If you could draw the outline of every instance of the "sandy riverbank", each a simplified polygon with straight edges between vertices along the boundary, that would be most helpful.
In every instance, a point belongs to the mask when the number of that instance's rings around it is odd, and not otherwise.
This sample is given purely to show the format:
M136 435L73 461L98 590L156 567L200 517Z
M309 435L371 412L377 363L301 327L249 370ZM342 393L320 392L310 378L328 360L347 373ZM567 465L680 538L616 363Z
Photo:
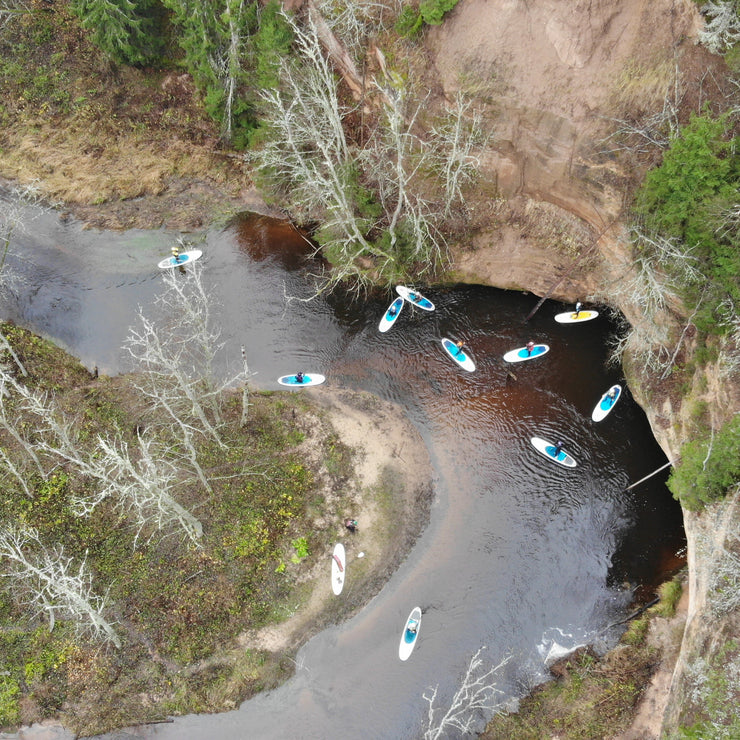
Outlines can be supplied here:
M285 622L242 635L241 646L274 652L295 650L310 636L339 616L346 618L359 609L373 597L397 568L426 524L433 494L431 465L429 455L419 433L407 419L401 409L372 395L324 386L311 391L312 400L341 441L354 450L354 475L346 481L344 490L335 493L325 487L326 516L332 516L332 498L349 497L350 504L343 503L344 510L336 512L336 539L345 545L347 556L345 589L339 597L334 597L330 587L330 553L317 563L305 579L310 585L310 595L307 602ZM321 454L318 418L311 414L297 422L306 435L303 452L310 460ZM358 520L358 531L351 533L341 524L347 516Z

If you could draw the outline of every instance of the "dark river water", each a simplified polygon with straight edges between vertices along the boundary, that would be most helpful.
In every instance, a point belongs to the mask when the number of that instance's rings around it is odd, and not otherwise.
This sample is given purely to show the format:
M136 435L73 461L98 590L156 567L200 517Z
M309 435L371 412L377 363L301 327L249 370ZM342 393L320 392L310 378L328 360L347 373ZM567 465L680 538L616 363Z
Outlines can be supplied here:
M160 740L228 738L417 738L423 734L427 706L421 694L437 684L439 705L448 703L472 655L480 648L487 668L510 656L498 680L505 697L519 696L545 676L547 652L589 642L605 649L620 633L607 625L624 617L635 587L648 597L659 582L678 567L684 542L680 509L659 475L626 494L624 487L666 462L644 415L627 391L607 420L594 425L589 414L603 391L622 378L620 368L606 369L605 341L612 328L605 317L578 326L558 325L552 318L564 305L546 301L529 323L524 320L539 299L532 295L467 285L423 289L438 308L432 313L405 309L390 333L379 334L376 324L392 297L388 293L353 302L339 295L303 302L312 292L302 265L305 243L294 230L259 217L205 236L202 277L217 301L225 349L223 366L241 367L240 346L245 345L256 388L277 389L276 377L299 369L324 373L329 386L367 390L397 404L421 433L434 464L435 497L429 524L403 564L377 596L353 618L314 637L298 653L296 675L277 690L260 695L230 713L185 717L135 733ZM175 236L162 232L110 233L84 230L43 215L15 242L7 265L16 276L2 298L3 315L57 341L89 366L111 374L125 369L121 347L140 305L146 309L162 285L156 262L168 253ZM580 465L571 471L550 463L531 448L529 437L561 438ZM402 624L415 604L424 610L419 640L411 659L402 664L396 657ZM458 369L441 350L441 336L464 339L478 362L473 374ZM530 339L552 346L545 358L507 367L500 356ZM105 737L132 737L126 731Z

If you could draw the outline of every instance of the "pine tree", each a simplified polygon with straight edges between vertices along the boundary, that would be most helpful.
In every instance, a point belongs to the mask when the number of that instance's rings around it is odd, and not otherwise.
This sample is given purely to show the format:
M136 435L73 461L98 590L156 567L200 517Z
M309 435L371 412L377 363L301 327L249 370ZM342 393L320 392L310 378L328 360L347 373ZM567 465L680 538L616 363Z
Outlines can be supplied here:
M179 43L185 53L186 66L198 86L205 91L205 105L210 115L222 124L222 137L229 143L241 145L244 141L235 141L241 132L255 127L250 107L245 100L243 88L246 83L246 72L244 62L246 39L256 26L256 4L242 0L213 0L207 3L202 0L162 0L171 13L179 30L178 37Z
M158 0L73 0L72 7L74 11L81 19L83 27L91 31L94 42L113 62L132 65L142 65L152 62L161 51L161 35L160 30L164 9Z

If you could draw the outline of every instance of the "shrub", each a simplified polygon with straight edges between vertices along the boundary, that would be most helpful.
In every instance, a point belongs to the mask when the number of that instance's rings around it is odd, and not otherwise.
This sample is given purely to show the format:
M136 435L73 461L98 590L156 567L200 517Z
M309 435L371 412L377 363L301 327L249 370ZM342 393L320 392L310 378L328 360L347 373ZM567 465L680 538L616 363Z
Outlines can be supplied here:
M456 6L459 0L422 0L419 6L419 10L422 18L428 25L440 25L445 14Z
M443 21L445 14L456 6L459 0L422 0L417 9L410 5L404 5L395 23L395 30L399 35L409 38L415 36L424 24L433 25L440 25Z
M649 172L637 197L636 210L644 219L648 227L683 244L687 260L696 259L705 279L686 280L678 287L691 309L699 307L694 323L702 330L720 334L723 314L740 304L740 230L724 217L736 202L740 179L740 163L735 155L738 140L729 135L730 123L728 114L715 118L707 113L694 116L673 141L660 166ZM666 263L666 268L670 273L673 267Z
M732 420L726 423L713 438L709 437L690 441L684 445L681 451L681 461L673 470L668 481L668 487L685 508L692 510L699 510L706 504L723 497L730 488L740 480L740 415L735 415Z
M421 14L413 7L409 5L405 5L398 17L394 26L397 33L402 36L409 38L415 36L422 27L424 20Z

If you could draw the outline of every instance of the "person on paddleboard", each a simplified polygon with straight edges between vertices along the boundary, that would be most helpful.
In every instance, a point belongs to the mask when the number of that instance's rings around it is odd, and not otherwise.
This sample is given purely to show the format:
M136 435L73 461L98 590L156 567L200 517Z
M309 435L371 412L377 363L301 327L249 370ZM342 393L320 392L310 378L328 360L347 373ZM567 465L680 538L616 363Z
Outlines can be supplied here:
M530 340L530 341L527 342L526 347L528 356L531 356L533 350L535 346L534 342Z
M395 302L389 307L388 314L391 318L392 317L396 315L398 311L398 309Z
M554 444L554 449L555 451L553 456L556 458L558 457L561 451L563 446L563 442L559 440Z
M462 354L466 346L464 341L460 340L459 340L455 343L456 349L457 347L456 355L459 356Z
M414 635L417 631L417 622L414 620L412 620L409 625L408 628L408 632Z
M304 381L304 374L303 372L300 372L296 373L295 378L297 383L302 384Z
M607 398L610 403L610 405L613 404L616 399L616 390L615 388L611 388L608 392L607 394Z
M582 303L577 301L575 305L574 318L578 318L579 315L581 311Z
M171 249L172 257L175 263L179 265L180 259L180 250L179 245L175 244Z

